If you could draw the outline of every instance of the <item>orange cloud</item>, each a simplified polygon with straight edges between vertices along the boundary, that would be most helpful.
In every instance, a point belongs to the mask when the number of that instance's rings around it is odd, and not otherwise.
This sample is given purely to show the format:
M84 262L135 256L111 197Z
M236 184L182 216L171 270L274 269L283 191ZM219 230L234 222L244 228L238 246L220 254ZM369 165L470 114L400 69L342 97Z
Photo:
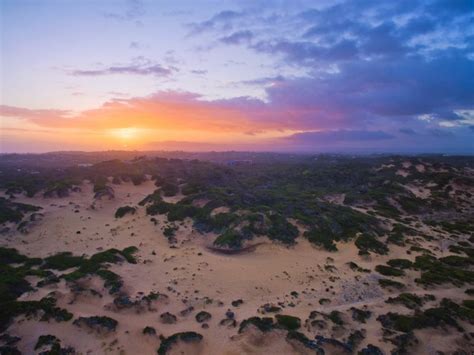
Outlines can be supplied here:
M85 143L95 147L140 149L149 142L184 141L201 143L238 144L259 144L262 140L286 135L314 128L308 126L308 121L300 118L314 112L314 108L276 108L272 105L259 100L246 97L209 101L204 100L201 96L193 93L168 91L156 93L150 96L127 99L113 99L96 108L76 113L64 110L36 110L7 106L0 106L0 116L14 123L10 128L25 129L30 133L18 131L8 133L19 139L29 140L33 135L39 139L60 141L66 139L68 145L81 146ZM52 134L39 133L41 129L56 132L57 137ZM4 123L3 131L5 135L6 129Z
M7 106L1 106L0 115L23 119L42 127L50 127L66 129L97 130L106 130L133 127L141 129L160 130L180 130L229 133L256 134L272 131L281 131L289 129L295 129L298 124L294 119L295 112L272 112L266 104L258 100L247 98L238 98L226 100L205 101L197 94L177 92L160 92L144 98L116 99L107 102L98 108L84 111L75 115L68 111L54 110L32 110Z

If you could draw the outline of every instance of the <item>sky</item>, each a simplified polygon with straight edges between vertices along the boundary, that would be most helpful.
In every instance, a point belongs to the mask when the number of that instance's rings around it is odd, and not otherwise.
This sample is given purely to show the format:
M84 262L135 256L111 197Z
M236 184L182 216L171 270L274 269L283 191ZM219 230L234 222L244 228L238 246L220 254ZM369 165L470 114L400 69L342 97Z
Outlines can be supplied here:
M198 0L153 1L149 0L0 0L0 152L44 152L48 151L132 149L143 150L232 150L369 153L376 152L474 154L474 0L438 0L426 1L404 0L305 1L301 0Z

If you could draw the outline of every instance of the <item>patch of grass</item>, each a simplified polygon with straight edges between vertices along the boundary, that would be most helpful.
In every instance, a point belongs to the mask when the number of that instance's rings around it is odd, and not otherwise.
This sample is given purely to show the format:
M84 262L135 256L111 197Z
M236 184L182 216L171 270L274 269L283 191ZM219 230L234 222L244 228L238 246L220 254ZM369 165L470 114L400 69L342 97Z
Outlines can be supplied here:
M470 265L474 265L474 258L470 257L464 257L456 255L452 255L444 257L438 259L438 260L447 265L455 267L466 268L470 266Z
M47 269L51 269L58 270L62 271L67 269L80 266L84 262L84 258L81 256L73 256L71 252L62 252L56 254L52 256L47 257L44 259L44 263L40 268Z
M80 317L74 320L73 324L77 326L85 325L90 328L98 330L115 331L116 328L119 322L114 319L106 316L92 316L90 317Z
M412 267L413 263L410 260L406 259L392 259L386 262L391 267L401 269L407 269L411 267Z
M379 285L383 288L389 288L402 289L406 286L404 284L399 282L388 279L379 279L378 281Z
M351 261L346 264L351 268L351 270L359 272L369 273L370 271L369 269L365 269L361 267L357 264L356 263Z
M382 265L377 265L375 268L376 271L381 274L385 276L391 276L400 277L406 274L405 273L403 270L402 270L394 268L390 266Z
M271 222L271 225L268 231L268 235L269 239L278 241L285 244L291 245L295 243L295 240L299 233L297 228L293 225L287 221L285 217L279 214L272 214L268 216Z
M402 315L390 312L377 318L382 324L383 327L403 332L410 332L417 329L430 328L434 328L447 325L454 327L460 331L464 331L457 321L459 319L474 322L474 310L457 304L448 299L443 299L438 307L428 309L422 312L418 312L412 315Z
M323 247L325 250L334 252L338 250L333 238L330 234L326 233L320 229L311 229L308 231L304 232L304 236L307 238L310 243Z
M341 317L342 313L338 311L334 310L328 314L328 317L334 324L342 326L344 323L344 322Z
M271 331L275 326L274 321L273 323L273 318L267 317L259 318L261 317L252 317L242 321L239 328L239 333L241 333L250 325L252 325L259 329L260 331L265 332Z
M31 269L30 267L26 266L13 267L9 265L0 265L0 304L14 300L24 293L32 290L33 289L30 284L25 278L27 276L31 276L46 277L52 274L50 271Z
M173 183L169 182L166 182L161 185L161 189L165 197L171 197L176 195L179 191L179 186Z
M474 283L474 272L462 267L457 267L451 266L430 255L417 256L413 265L415 269L421 270L421 274L419 278L415 279L415 282L422 284L428 285L450 283L460 286L466 283ZM460 264L459 259L448 258L448 263ZM460 263L464 265L464 262Z
M54 348L56 344L59 345L60 345L60 341L59 340L56 336L52 335L40 335L38 339L36 345L35 344L34 350L37 350L43 347L44 346L51 346Z
M367 320L371 317L372 313L371 311L360 309L353 307L350 309L352 312L352 319L362 323L366 323L366 319Z
M113 272L109 270L103 269L98 270L94 273L104 280L104 287L108 289L110 294L114 294L118 293L121 289L123 285L123 282L120 276Z
M164 228L163 233L165 237L170 238L174 237L176 232L178 229L178 227L174 225L169 225Z
M388 248L385 244L378 240L372 235L367 234L363 234L357 238L355 242L355 246L362 252L368 252L370 251L379 254L384 255L388 253Z
M292 331L299 329L301 326L301 322L300 318L288 315L284 315L278 314L275 316L278 326L279 326L287 330Z
M466 289L465 292L467 295L474 296L474 289L472 288L468 289Z
M124 259L128 262L134 264L137 262L133 254L139 250L136 247L132 246L121 250L115 249L111 249L94 254L88 259L84 258L77 270L62 276L67 281L75 281L88 275L97 275L105 281L104 286L110 290L108 291L112 294L119 292L123 284L120 276L106 269L106 263L116 263L121 261Z
M181 333L176 333L167 338L163 339L158 350L157 351L158 355L166 355L173 345L181 341L188 343L189 342L199 342L204 338L201 334L194 332L179 332Z
M386 303L393 304L401 304L410 309L417 309L421 307L426 301L432 301L436 298L432 295L426 295L422 297L419 296L415 294L407 293L402 293L397 296L398 297L391 298L391 297L386 300Z
M463 306L470 309L474 311L474 300L463 300L462 305Z
M25 256L19 253L16 249L12 248L10 248L0 247L0 265L5 264L22 263L28 260L28 257Z
M388 236L387 241L389 243L395 244L400 246L404 246L405 244L405 240L407 235L412 236L416 235L416 230L398 223L393 226L393 227Z
M117 209L115 213L115 218L121 218L128 214L132 214L132 215L136 213L136 208L129 206L122 206Z
M213 245L219 247L224 247L233 249L237 249L241 248L243 244L244 238L241 233L235 230L231 229L229 229L219 236L214 240Z
M50 297L46 297L38 301L11 301L2 304L0 308L0 332L6 329L14 317L21 315L31 316L37 314L40 310L42 314L40 321L48 321L52 318L58 322L72 320L73 314L64 309L57 307L55 298Z
M3 197L0 197L0 224L7 222L19 223L24 217L25 213L39 211L41 207L21 203L13 202Z

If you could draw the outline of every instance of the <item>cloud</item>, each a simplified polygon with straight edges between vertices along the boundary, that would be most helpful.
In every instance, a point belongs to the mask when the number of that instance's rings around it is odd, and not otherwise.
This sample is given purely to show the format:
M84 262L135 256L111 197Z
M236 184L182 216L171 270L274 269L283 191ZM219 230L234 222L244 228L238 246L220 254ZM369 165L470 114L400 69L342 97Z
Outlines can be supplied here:
M78 69L70 71L69 74L75 76L93 76L116 75L122 75L126 74L131 75L149 75L161 77L168 77L178 70L176 67L170 66L164 66L142 57L138 57L129 64L124 64L107 66L96 69Z
M194 69L196 70L191 70L192 75L193 74L200 75L204 75L208 73L208 71L206 70Z
M91 70L75 70L71 72L71 75L78 76L96 76L118 74L125 74L146 75L167 76L171 75L173 71L158 64L156 65L141 67L132 65L118 66L113 66L101 69Z
M15 117L33 121L39 119L63 119L68 117L72 115L72 112L67 110L45 109L34 109L22 108L13 106L5 105L0 105L0 116L7 117Z
M412 136L417 135L417 132L414 130L410 128L401 128L400 127L399 132L403 134Z
M102 15L107 18L112 19L119 21L131 21L138 25L142 25L140 20L146 13L143 1L139 0L127 0L125 4L125 8L123 10L111 12L106 12Z
M214 30L231 29L234 21L244 16L244 13L231 10L224 10L213 15L210 19L200 22L191 23L187 25L190 29L190 32L187 34L191 36L199 34L205 32Z
M243 30L235 32L234 32L227 36L221 37L219 41L225 44L235 44L235 45L244 43L248 43L253 37L254 36L252 32L248 30Z
M295 14L279 12L278 6L273 8L273 16L266 16L262 13L271 11L272 6L266 6L258 12L243 11L239 14L246 31L252 32L252 38L262 38L257 44L246 41L222 41L228 44L245 44L259 52L283 55L285 60L300 65L318 66L325 61L331 61L333 65L339 61L356 60L373 60L377 57L395 57L423 53L427 55L443 46L449 45L472 50L472 41L468 39L472 31L472 4L464 0L454 1L418 1L387 2L371 0L367 1L342 1L333 5L323 6L318 9L308 9ZM222 28L210 26L206 30L215 31L221 39Z
M130 41L129 48L134 49L138 49L142 48L142 46L139 42L135 41L132 41L131 43Z
M271 134L288 137L277 141L283 144L312 146L316 142L350 144L393 144L394 148L402 142L416 146L421 139L435 146L437 141L452 145L461 135L464 143L471 137L474 118L474 56L472 12L468 1L387 1L364 0L360 1L342 1L303 11L289 5L270 5L266 2L259 2L260 12L247 9L221 11L206 19L187 25L191 35L205 33L209 43L197 43L208 49L224 45L243 46L253 51L252 56L238 59L239 63L224 58L226 70L236 70L237 64L246 64L253 71L262 62L272 68L259 78L229 83L235 86L260 86L265 100L245 96L219 100L206 100L201 94L178 91L158 92L144 97L117 97L98 107L75 114L54 110L31 110L7 107L5 116L25 119L42 127L67 127L88 130L101 130L134 126L138 128L176 130L182 128L202 132L216 132L227 138L239 134L254 139ZM136 58L130 62L73 70L70 74L79 76L120 75L147 75L166 78L179 70L173 66L185 65L184 61L178 63L171 51L161 64L142 57ZM205 75L207 70L188 69L186 74ZM273 76L275 72L284 74Z
M367 141L376 141L396 138L394 136L385 132L381 131L351 130L331 130L327 131L321 131L297 133L282 139L293 142L310 144L314 145L323 144L332 144L342 142Z
M178 127L185 127L189 130L216 132L244 132L258 130L285 129L284 123L274 120L270 122L267 119L268 109L262 101L246 97L210 101L206 101L198 94L183 92L164 91L149 96L126 99L114 99L107 102L95 109L83 111L78 114L73 115L67 111L55 110L32 110L9 106L0 106L0 115L4 117L12 117L26 120L42 127L48 127L93 130L107 130L133 126L137 128L174 130Z
M283 54L288 61L298 64L309 65L314 65L319 62L324 61L342 61L354 59L358 57L358 49L354 41L350 40L342 40L333 44L325 46L306 41L298 41L277 40L273 41L261 41L254 44L250 47L259 52L273 54Z
M474 77L474 66L472 61L456 50L446 51L436 59L426 59L420 56L411 56L373 61L351 61L339 64L337 72L319 73L313 77L295 78L267 88L269 100L282 109L289 107L298 107L305 112L312 113L307 119L332 122L336 120L357 126L363 124L369 125L386 120L395 120L412 119L418 115L428 114L435 119L439 119L448 112L452 113L456 110L472 108L474 104L474 81L469 78Z
M280 75L276 75L278 76L269 77L265 77L254 79L249 80L245 80L238 82L239 84L250 85L266 86L271 85L275 85L285 81L284 77Z

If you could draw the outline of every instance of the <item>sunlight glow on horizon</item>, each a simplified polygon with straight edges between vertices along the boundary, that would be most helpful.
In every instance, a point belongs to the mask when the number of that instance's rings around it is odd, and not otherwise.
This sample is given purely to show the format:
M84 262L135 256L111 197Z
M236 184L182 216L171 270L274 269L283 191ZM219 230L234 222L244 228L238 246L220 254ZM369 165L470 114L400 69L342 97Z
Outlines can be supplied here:
M127 128L123 128L115 129L111 131L111 134L119 138L127 141L132 140L139 139L140 133L138 129L131 127Z

